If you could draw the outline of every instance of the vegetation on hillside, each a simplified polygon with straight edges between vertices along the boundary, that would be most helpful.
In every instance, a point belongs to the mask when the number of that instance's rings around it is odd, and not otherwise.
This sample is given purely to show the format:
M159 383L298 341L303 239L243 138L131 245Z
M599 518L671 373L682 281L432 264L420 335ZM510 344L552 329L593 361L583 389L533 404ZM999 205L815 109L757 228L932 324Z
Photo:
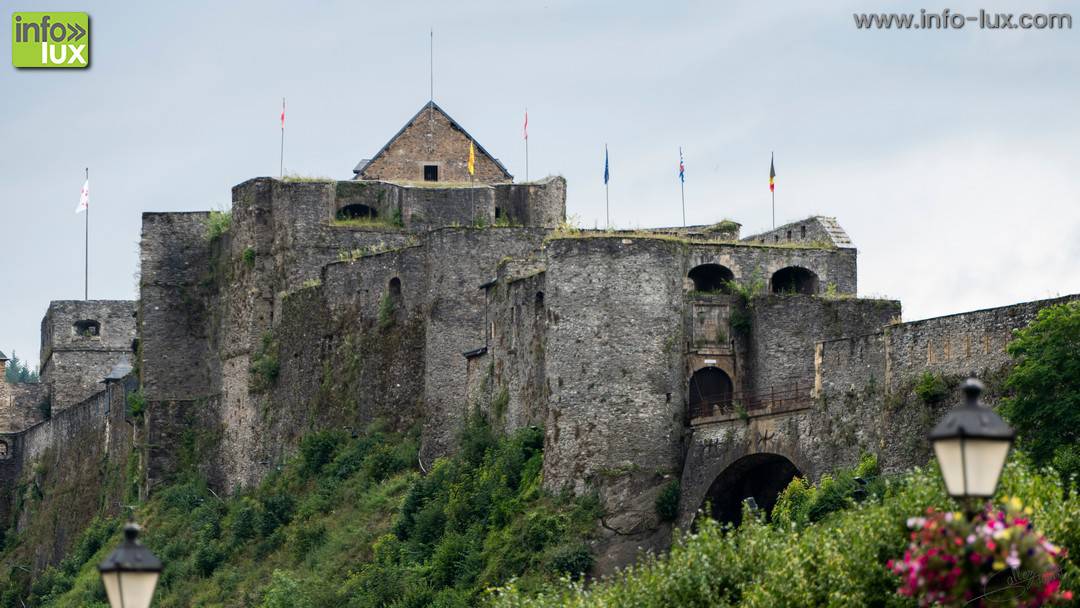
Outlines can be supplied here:
M497 437L483 417L476 416L466 426L457 457L437 461L425 477L417 473L417 434L398 434L375 427L355 439L340 431L318 432L305 438L297 455L255 489L226 498L214 493L197 476L189 475L158 491L135 515L146 528L142 539L166 564L155 600L156 607L206 606L270 608L281 606L300 608L391 606L472 606L485 589L517 577L520 587L531 588L565 575L577 576L592 565L585 541L596 527L596 501L561 499L540 490L543 432L533 427L506 437ZM120 519L96 519L84 534L66 560L33 579L11 572L0 599L3 608L29 606L100 608L108 607L95 565L120 542Z
M771 522L747 512L738 528L725 527L708 518L699 522L695 532L678 538L669 554L650 557L611 579L587 585L569 580L550 585L540 592L525 590L513 583L493 592L492 604L498 608L599 607L722 607L737 606L771 608L818 606L917 606L916 600L896 594L901 579L886 568L888 560L901 557L909 540L908 518L924 513L928 507L955 510L957 506L947 497L937 468L932 464L899 477L870 482L865 498L838 490L837 478L853 478L855 471L844 473L812 487L796 479L777 505ZM1037 470L1018 452L1005 471L998 499L1014 495L1033 507L1032 523L1070 554L1064 561L1062 588L1080 588L1080 571L1075 557L1080 551L1080 501L1067 499L1055 472Z

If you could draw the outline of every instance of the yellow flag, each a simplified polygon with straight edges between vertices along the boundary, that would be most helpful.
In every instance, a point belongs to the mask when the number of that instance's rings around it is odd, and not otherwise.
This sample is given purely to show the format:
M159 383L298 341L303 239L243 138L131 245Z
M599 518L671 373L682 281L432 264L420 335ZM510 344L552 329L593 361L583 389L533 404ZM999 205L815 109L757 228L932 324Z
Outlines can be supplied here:
M470 140L469 154L467 168L469 173L472 177L475 173L475 154L474 145L472 140Z

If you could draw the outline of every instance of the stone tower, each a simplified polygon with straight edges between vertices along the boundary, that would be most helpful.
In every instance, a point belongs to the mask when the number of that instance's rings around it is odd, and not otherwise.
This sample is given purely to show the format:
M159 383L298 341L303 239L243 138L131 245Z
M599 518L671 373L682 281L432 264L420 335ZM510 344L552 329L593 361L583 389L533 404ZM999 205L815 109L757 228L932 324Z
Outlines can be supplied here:
M58 412L80 402L101 390L100 382L119 361L130 358L136 347L136 311L134 301L95 300L91 301L51 301L41 326L41 382L48 387L53 411Z

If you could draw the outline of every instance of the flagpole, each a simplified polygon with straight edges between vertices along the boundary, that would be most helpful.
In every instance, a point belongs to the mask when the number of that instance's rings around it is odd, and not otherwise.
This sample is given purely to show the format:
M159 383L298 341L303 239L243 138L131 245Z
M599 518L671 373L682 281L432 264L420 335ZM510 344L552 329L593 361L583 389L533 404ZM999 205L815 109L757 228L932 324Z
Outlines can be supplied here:
M610 217L609 186L609 171L608 167L609 161L608 157L607 144L605 144L605 196L606 218L606 229L611 230Z
M772 229L775 229L775 195L774 174L775 170L774 161L774 152L771 152L770 157L770 186L772 209Z
M684 170L682 156L682 150L680 145L679 151L680 155L680 184L682 208L682 224L685 229L686 226L685 203L685 187Z
M89 206L87 203L85 222L85 237L84 242L85 246L84 253L84 300L88 300L88 239L89 231L88 227L89 213ZM88 166L85 170L85 179L88 184Z
M525 142L526 170L525 179L526 183L529 182L529 159L528 140L527 125L528 119L527 106L525 112L525 131L524 136Z
M280 154L279 165L279 178L283 178L283 158L284 136L284 123L285 101L285 97L283 97L282 106L281 136Z

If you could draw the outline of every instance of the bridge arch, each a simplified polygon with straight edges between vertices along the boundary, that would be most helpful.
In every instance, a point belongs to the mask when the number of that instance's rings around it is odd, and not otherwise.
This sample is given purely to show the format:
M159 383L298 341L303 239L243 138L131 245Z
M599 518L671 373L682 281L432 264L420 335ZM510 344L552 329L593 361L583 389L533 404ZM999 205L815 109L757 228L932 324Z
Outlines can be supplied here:
M811 270L798 266L788 266L778 270L771 276L770 285L772 293L792 293L812 295L818 293L819 281L818 276Z
M698 508L706 512L714 519L723 523L740 524L744 501L752 498L758 509L770 514L780 494L795 477L803 475L793 462L783 455L769 452L761 452L744 456L731 463L718 474L709 487Z
M772 484L780 488L757 488L773 490L778 494L795 475L813 480L822 470L817 462L810 458L799 442L805 436L786 424L776 424L777 420L758 420L751 418L748 423L736 418L730 421L695 429L687 455L681 479L680 513L676 526L689 530L708 502L711 506L707 516L717 517L719 521L730 521L725 513L731 503L739 506L732 510L741 516L741 503L748 496L755 496L758 506L770 509L775 503L775 495L766 498L763 492L746 494L747 486L739 486L740 480L756 475L773 474ZM790 464L790 468L781 467L784 461Z

